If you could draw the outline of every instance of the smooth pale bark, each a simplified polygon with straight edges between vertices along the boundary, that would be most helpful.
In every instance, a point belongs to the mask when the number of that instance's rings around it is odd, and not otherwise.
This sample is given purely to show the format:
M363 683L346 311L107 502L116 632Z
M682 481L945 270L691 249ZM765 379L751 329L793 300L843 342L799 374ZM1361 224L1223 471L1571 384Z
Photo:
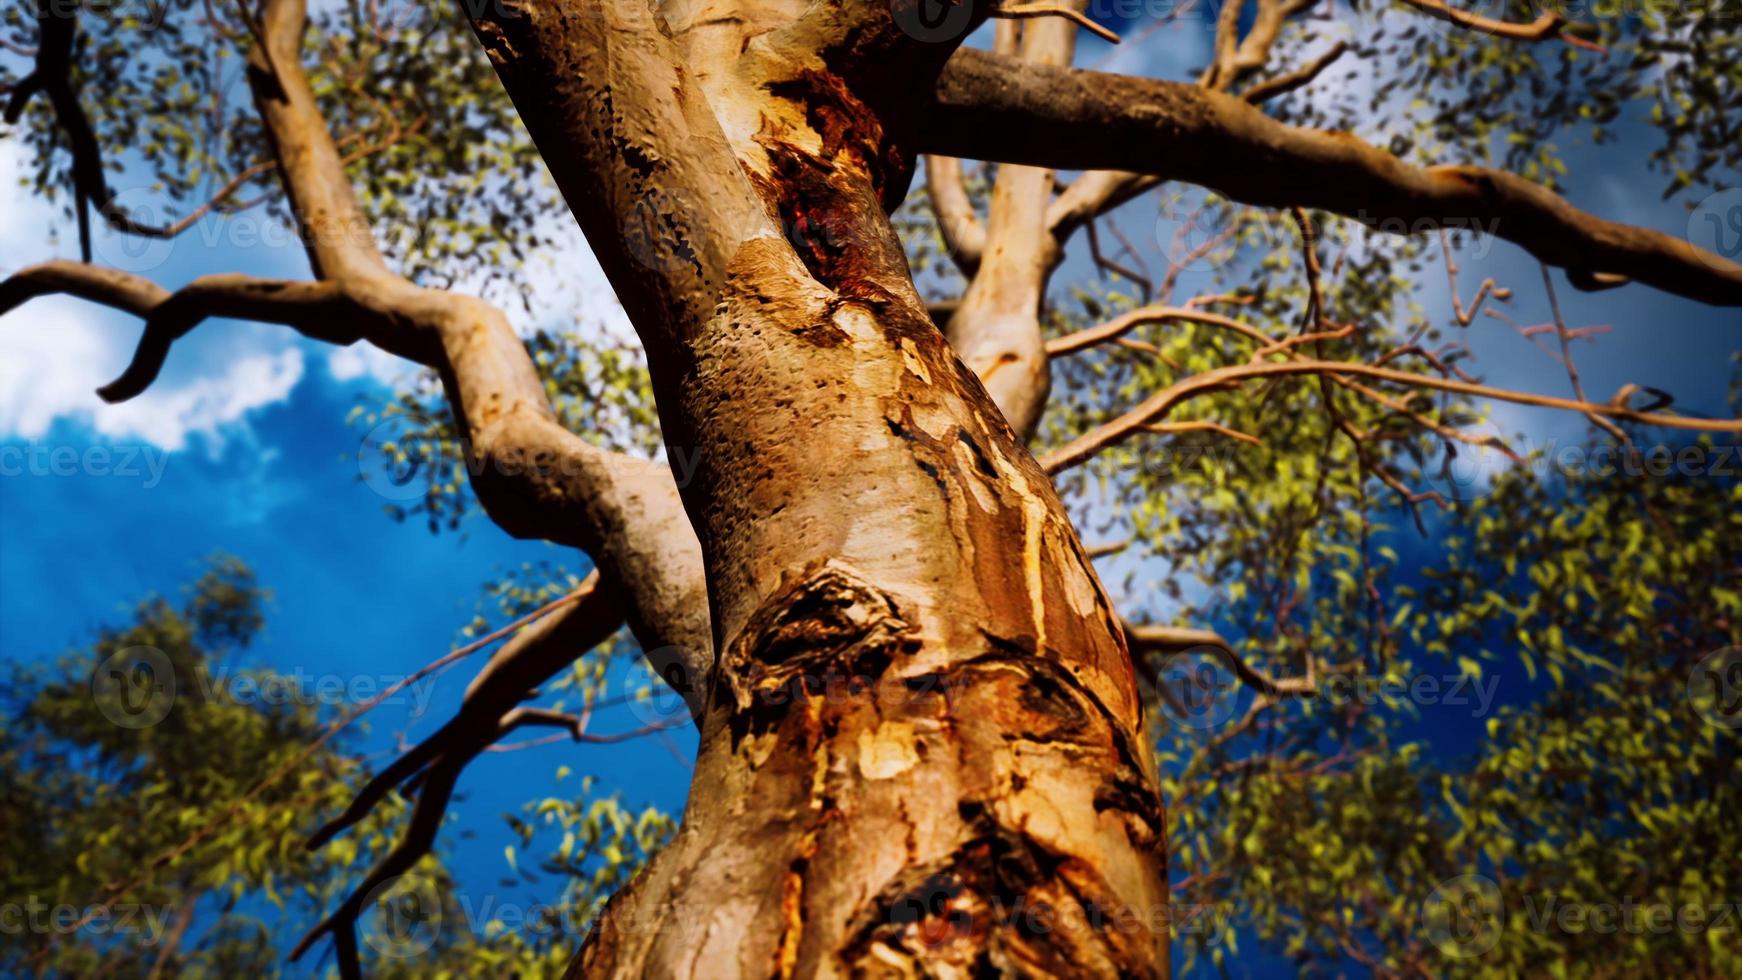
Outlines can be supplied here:
M1048 281L1062 252L1048 225L1047 210L1053 197L1054 171L1044 168L1010 165L999 168L990 196L984 245L962 301L946 326L946 336L963 361L980 377L1012 428L1025 439L1033 436L1050 393L1050 369L1039 319ZM1070 64L1077 25L1059 19L1021 22L1001 21L997 26L1025 63L1057 66Z
M1240 98L1176 82L1028 64L989 52L963 49L946 65L922 119L920 146L925 152L1030 165L1131 171L1216 189L1237 201L1261 206L1322 208L1388 231L1419 232L1444 227L1480 228L1521 246L1545 263L1564 268L1579 289L1604 289L1632 280L1714 305L1742 305L1742 266L1670 234L1596 218L1539 184L1503 171L1471 166L1414 167L1348 133L1296 128L1275 120Z
M912 108L950 51L895 32L886 7L812 7L769 32L687 10L674 12L670 39L637 20L632 4L577 7L526 3L478 14L477 32L649 348L667 440L700 462L682 497L703 549L717 652L700 719L701 747L682 832L610 906L572 971L588 977L1007 973L1156 976L1166 974L1166 901L1161 816L1143 710L1118 620L1047 478L926 314L887 216L911 179ZM654 214L652 247L627 248L620 231L625 215ZM717 59L675 67L684 54Z

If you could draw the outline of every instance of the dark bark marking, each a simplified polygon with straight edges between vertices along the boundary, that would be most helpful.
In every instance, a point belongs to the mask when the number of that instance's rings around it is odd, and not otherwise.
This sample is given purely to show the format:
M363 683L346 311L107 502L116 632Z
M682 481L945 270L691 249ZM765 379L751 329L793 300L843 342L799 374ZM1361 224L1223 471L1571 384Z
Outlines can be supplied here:
M812 568L765 601L726 650L716 674L713 696L717 704L729 699L734 708L730 721L735 744L750 732L764 732L785 716L794 703L833 692L870 690L897 656L911 651L918 642L892 597L837 563L827 562Z
M1026 834L998 824L983 806L966 801L959 807L969 835L956 849L938 859L911 865L894 876L852 919L840 956L851 975L885 975L893 966L891 959L905 962L917 977L970 974L978 977L1143 975L1147 961L1134 935L1121 932L1102 895L1109 894L1105 882L1080 862L1051 851ZM1069 927L1067 905L1077 906L1086 929Z

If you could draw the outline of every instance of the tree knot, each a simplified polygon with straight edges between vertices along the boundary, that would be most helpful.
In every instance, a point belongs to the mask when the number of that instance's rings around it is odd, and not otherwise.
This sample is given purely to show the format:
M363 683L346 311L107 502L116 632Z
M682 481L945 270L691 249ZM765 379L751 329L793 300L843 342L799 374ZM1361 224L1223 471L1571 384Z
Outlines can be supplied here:
M814 565L767 599L727 648L716 677L714 696L716 705L728 698L733 706L735 736L769 727L793 704L810 698L852 695L872 688L898 653L910 652L919 642L891 596L837 562L827 561Z

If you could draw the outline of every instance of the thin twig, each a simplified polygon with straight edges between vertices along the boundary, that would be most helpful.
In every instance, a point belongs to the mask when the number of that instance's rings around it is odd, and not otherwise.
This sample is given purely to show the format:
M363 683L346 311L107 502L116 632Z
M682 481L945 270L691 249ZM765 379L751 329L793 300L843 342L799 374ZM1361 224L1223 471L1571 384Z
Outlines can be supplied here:
M1037 2L993 7L990 12L990 17L1014 19L1049 16L1059 16L1071 21L1114 44L1120 43L1120 38L1117 33L1095 22L1080 11L1067 6Z

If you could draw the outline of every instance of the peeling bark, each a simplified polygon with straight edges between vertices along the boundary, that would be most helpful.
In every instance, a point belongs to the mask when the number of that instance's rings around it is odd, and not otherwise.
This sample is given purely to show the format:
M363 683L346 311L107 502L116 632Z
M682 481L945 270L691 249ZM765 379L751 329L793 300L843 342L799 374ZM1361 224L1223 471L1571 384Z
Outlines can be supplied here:
M928 317L887 216L912 179L915 104L951 52L901 34L882 5L756 7L728 21L710 4L673 10L666 34L634 34L634 16L610 2L594 22L539 3L478 15L477 31L647 344L667 440L700 462L682 497L702 547L717 656L700 716L701 746L684 825L676 840L615 898L570 972L590 977L1005 973L1159 976L1166 973L1166 900L1158 798L1131 660L1116 616L1050 484L983 386ZM632 263L617 228L651 194L667 202L655 267ZM661 85L659 107L634 100ZM1045 201L1021 212L1044 223Z
M1065 68L1027 65L993 53L965 49L957 53L941 75L920 138L924 152L1033 165L1130 171L1212 188L1238 201L1261 206L1322 208L1376 227L1422 230L1479 223L1548 264L1565 268L1575 286L1586 290L1608 288L1632 280L1714 305L1742 305L1742 265L1659 231L1607 221L1577 209L1553 191L1513 174L1475 166L1414 167L1350 134L1293 127L1271 118L1240 98L1186 84Z

